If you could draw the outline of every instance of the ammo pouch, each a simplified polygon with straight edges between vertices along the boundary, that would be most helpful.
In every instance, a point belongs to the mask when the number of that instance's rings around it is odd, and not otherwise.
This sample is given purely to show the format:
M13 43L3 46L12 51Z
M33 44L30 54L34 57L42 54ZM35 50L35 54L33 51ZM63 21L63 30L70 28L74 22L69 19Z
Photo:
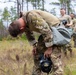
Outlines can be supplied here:
M63 26L59 26L57 27L51 27L53 35L53 44L56 45L65 45L69 43L71 41L72 29L66 28Z

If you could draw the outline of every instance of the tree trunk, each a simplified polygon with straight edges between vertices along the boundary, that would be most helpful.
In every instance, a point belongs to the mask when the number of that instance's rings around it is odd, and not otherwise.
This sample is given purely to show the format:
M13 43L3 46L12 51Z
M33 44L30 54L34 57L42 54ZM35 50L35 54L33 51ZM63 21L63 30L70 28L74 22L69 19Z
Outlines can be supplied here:
M26 0L27 6L27 12L28 10L28 0Z
M17 14L19 18L19 7L18 0L17 1Z
M22 12L23 10L23 4L24 0L22 0Z
M42 0L42 8L44 12L44 0Z
M39 9L39 0L37 2L38 8L36 9Z
M69 16L70 12L70 0L68 0L67 3L67 13Z
M17 0L17 11L18 17L19 17L21 9L21 2L20 4L19 0Z
M36 1L38 0L35 0L35 9L37 9L37 2Z

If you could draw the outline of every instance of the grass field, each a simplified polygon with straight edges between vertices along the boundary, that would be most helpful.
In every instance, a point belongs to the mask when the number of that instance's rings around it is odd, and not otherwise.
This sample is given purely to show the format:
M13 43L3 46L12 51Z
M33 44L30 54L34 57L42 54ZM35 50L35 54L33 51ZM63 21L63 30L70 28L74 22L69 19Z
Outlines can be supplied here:
M32 57L33 59L32 52L32 46L29 45L28 41L20 40L16 40L8 41L2 40L4 41L0 41L0 75L31 75L31 74L33 67L33 62ZM74 47L73 50L73 56L74 57L70 58L69 53L68 51L68 60L65 56L64 59L64 63L66 64L65 67L65 75L76 75L76 50Z

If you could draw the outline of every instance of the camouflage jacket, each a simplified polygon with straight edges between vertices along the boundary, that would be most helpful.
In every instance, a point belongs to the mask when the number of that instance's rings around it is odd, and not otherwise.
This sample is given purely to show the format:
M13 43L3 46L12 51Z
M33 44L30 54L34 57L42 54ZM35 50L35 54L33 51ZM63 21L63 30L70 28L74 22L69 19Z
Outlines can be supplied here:
M44 11L38 10L34 10L27 12L23 12L23 16L22 17L26 22L27 25L26 26L25 32L28 39L31 45L32 43L32 45L35 44L37 42L34 37L33 32L34 31L39 33L43 35L44 39L44 40L46 47L49 47L53 45L52 40L53 36L51 30L51 26L55 26L60 23L59 19L55 16L50 13Z

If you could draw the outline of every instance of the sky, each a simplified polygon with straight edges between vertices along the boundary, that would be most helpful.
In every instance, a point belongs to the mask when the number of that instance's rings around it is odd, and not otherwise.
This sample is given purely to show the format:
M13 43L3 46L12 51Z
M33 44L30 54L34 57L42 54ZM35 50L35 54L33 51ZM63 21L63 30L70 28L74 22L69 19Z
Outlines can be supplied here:
M0 9L2 10L6 7L8 7L9 10L11 6L15 6L17 5L12 2L7 2L7 3L5 2L9 0L0 0ZM57 6L51 5L50 7L49 3L54 2L58 2L58 0L45 0L45 6L44 4L45 10L46 8L48 12L49 11L53 8L55 8L57 11L59 7ZM33 9L31 4L29 4L29 10L32 10ZM26 11L26 8L23 9ZM23 7L26 7L26 3L25 6ZM14 0L13 0L11 1L16 1ZM59 13L58 10L57 13ZM20 1L21 0L19 0L19 1Z
M61 14L60 13L59 11L60 7L58 6L53 5L49 5L49 3L54 2L58 2L58 0L45 0L45 6L44 4L45 10L46 8L48 12L49 11L53 8L55 8L56 14L57 15ZM6 7L8 7L9 10L11 6L15 6L16 8L16 4L13 2L7 2L7 3L5 2L9 0L0 0L0 9L2 10ZM76 12L76 5L75 7L76 3L76 2L72 2L73 6L72 6ZM29 4L29 10L32 10L33 9L31 4ZM26 3L25 5L24 8L25 6L24 11L26 11ZM11 0L14 1L16 0ZM18 0L20 1L22 0Z
M4 9L4 7L6 7L11 8L9 7L14 6L14 3L12 2L4 3L9 0L0 0L0 9ZM59 0L45 0L46 4L45 3L45 8L49 9L49 3L52 2L57 2ZM11 0L14 1L16 0ZM19 0L19 1L20 1L21 0Z
M46 10L47 8L47 11L51 12L49 11L53 8L55 8L57 18L58 17L60 17L60 6L56 6L51 4L50 6L49 3L54 2L58 2L58 0L45 0L45 5L44 6ZM17 5L13 2L5 2L9 0L0 0L0 10L4 10L4 9L6 6L9 10L11 6L16 7ZM76 13L76 2L72 2L72 6L73 4L72 9L73 7ZM29 10L32 10L33 9L31 4L29 4ZM25 3L24 10L24 11L28 10L26 9L26 5ZM16 0L11 0L14 1ZM18 0L20 1L22 0Z
M14 3L13 2L9 2L5 3L6 0L0 0L0 9L2 10L6 7L11 8L9 7L14 6Z

